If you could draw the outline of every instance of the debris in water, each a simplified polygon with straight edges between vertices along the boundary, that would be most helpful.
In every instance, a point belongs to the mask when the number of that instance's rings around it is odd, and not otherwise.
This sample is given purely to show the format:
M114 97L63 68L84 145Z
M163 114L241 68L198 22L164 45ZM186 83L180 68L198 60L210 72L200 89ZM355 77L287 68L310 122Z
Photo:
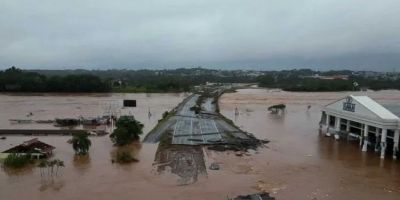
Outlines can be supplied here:
M209 168L211 170L220 170L220 167L218 163L212 163Z
M273 114L278 114L280 110L282 113L285 112L286 106L285 104L278 104L276 105L275 105L268 107L268 111L269 111Z
M248 140L242 139L238 139L234 140L234 139L224 144L217 144L209 146L208 147L209 150L222 151L233 151L237 152L239 151L246 152L249 150L256 150L258 147L263 145L269 143L269 141L252 138L253 139L246 139Z
M243 152L236 152L235 155L237 156L241 156L239 157L243 156Z
M275 200L275 198L270 196L269 193L263 192L264 193L259 193L247 195L240 195L234 198L230 199L231 200Z

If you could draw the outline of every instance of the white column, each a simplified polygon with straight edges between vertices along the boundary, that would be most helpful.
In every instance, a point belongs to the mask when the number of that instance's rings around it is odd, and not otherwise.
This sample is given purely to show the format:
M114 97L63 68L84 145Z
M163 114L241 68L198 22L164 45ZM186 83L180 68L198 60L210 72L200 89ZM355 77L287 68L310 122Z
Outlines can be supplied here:
M325 113L325 118L326 119L322 119L321 117L321 121L325 121L325 123L321 123L320 125L320 129L321 133L324 127L325 129L328 125L328 120L329 118L327 114L326 113L327 112L322 112ZM323 118L323 115L322 116Z
M346 131L347 137L346 135L348 141L350 137L350 120L347 120L346 127Z
M378 152L379 151L379 147L380 141L378 141L379 137L380 132L379 134L379 128L376 128L375 135L375 152Z
M381 143L381 156L379 156L383 159L385 157L386 143L387 130L385 127L383 130L382 128Z
M362 145L363 138L365 127L367 125L363 124L360 132L359 139L359 146L363 146Z
M369 126L366 124L365 123L364 132L361 134L364 134L364 142L363 146L362 151L365 152L367 151L368 140L368 136Z
M339 117L336 117L335 120L335 131L334 135L335 134L334 136L337 141L339 138L340 125L340 121L341 121Z
M330 115L326 114L327 119L326 122L326 128L327 126L326 132L326 136L329 136L327 137L331 136L330 132L329 128L330 129L329 125L330 127Z
M393 159L397 159L397 155L396 154L399 150L399 146L400 130L398 129L396 130L395 131L394 139L393 154Z

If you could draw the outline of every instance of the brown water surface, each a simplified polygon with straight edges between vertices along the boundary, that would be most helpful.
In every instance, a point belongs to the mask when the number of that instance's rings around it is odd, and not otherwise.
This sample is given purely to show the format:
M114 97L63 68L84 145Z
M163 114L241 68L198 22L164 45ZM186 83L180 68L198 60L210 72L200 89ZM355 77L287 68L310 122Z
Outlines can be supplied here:
M394 162L389 158L383 161L374 153L361 153L357 142L338 141L321 136L317 131L321 106L349 94L350 93L300 93L278 92L261 89L245 89L235 93L224 94L220 100L221 112L245 130L254 133L257 137L271 140L267 147L240 157L231 152L219 152L204 150L207 168L211 162L220 163L221 170L214 171L208 170L207 175L192 184L186 185L178 184L179 177L167 172L159 174L153 164L158 144L134 144L129 147L140 161L129 165L112 164L111 158L115 149L107 136L103 137L90 137L93 144L88 157L76 157L68 140L70 136L40 136L40 140L56 146L54 158L64 159L65 166L60 175L51 180L43 180L37 167L16 171L0 169L0 199L40 199L44 200L57 199L176 199L224 199L241 194L263 191L270 192L279 199L400 199L400 170L399 163ZM22 128L8 123L9 118L23 118L28 112L33 112L35 118L44 120L56 117L86 116L101 115L109 101L117 102L124 98L138 99L138 108L120 111L133 114L145 124L145 134L153 127L164 111L172 108L184 98L184 94L115 94L107 95L53 95L31 96L0 95L0 128ZM396 91L367 92L372 97L381 103L400 103L400 92ZM10 136L5 140L0 140L0 151L31 138L27 136ZM265 108L276 103L287 103L287 110L284 116L270 115ZM240 115L235 119L235 106L239 109ZM148 106L153 114L152 118L148 119ZM311 109L307 111L307 105L312 105ZM26 129L30 125L21 125Z
M239 126L248 131L254 133L257 137L271 140L267 148L248 158L248 162L243 165L252 168L251 173L256 175L252 184L254 189L272 192L279 199L400 199L400 163L393 161L390 156L385 160L381 160L377 154L371 152L365 153L361 152L357 142L339 141L319 135L318 124L321 117L321 109L324 105L350 94L359 95L368 95L380 103L385 104L400 104L400 91L363 92L355 93L350 92L336 93L311 93L277 92L273 90L255 89L245 89L238 92L224 95L220 101L222 113L236 122ZM282 115L272 115L267 112L267 107L284 102L287 106L286 114ZM241 114L235 119L234 110L237 106ZM236 160L227 160L233 166ZM307 109L307 105L311 105L311 110Z

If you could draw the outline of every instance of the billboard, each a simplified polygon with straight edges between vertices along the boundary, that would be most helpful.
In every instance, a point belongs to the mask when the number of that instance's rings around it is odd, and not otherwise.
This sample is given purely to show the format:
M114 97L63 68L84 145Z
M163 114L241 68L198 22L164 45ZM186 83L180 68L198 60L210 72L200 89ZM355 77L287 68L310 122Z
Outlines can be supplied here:
M136 100L123 100L123 107L136 107Z

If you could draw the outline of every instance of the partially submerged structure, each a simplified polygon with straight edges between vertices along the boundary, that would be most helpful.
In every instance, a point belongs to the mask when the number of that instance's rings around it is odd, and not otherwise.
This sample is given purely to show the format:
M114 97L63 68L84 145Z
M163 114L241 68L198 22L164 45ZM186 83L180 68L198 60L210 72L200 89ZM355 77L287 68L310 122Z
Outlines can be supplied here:
M240 195L234 198L228 200L275 200L275 198L270 196L269 193L263 192L262 193L258 193L246 195Z
M2 154L9 154L13 153L21 155L31 155L32 158L37 158L37 159L41 158L45 158L51 156L55 147L45 143L38 140L38 138L35 138L30 140L26 141L21 144L2 152Z
M286 108L286 105L284 104L278 104L276 105L275 105L268 107L268 111L269 111L274 114L280 113L278 112L281 111L281 113L284 113Z
M55 120L57 125L60 126L75 126L79 125L80 121L79 119L70 118L66 118L60 119L61 118L56 118Z
M351 95L336 101L325 106L322 111L322 115L320 125L320 129L325 132L327 136L333 135L337 139L345 137L349 138L354 138L358 140L362 151L373 150L380 153L381 158L385 158L385 155L390 154L396 159L399 153L400 120L400 118L383 106L367 96L353 96Z

